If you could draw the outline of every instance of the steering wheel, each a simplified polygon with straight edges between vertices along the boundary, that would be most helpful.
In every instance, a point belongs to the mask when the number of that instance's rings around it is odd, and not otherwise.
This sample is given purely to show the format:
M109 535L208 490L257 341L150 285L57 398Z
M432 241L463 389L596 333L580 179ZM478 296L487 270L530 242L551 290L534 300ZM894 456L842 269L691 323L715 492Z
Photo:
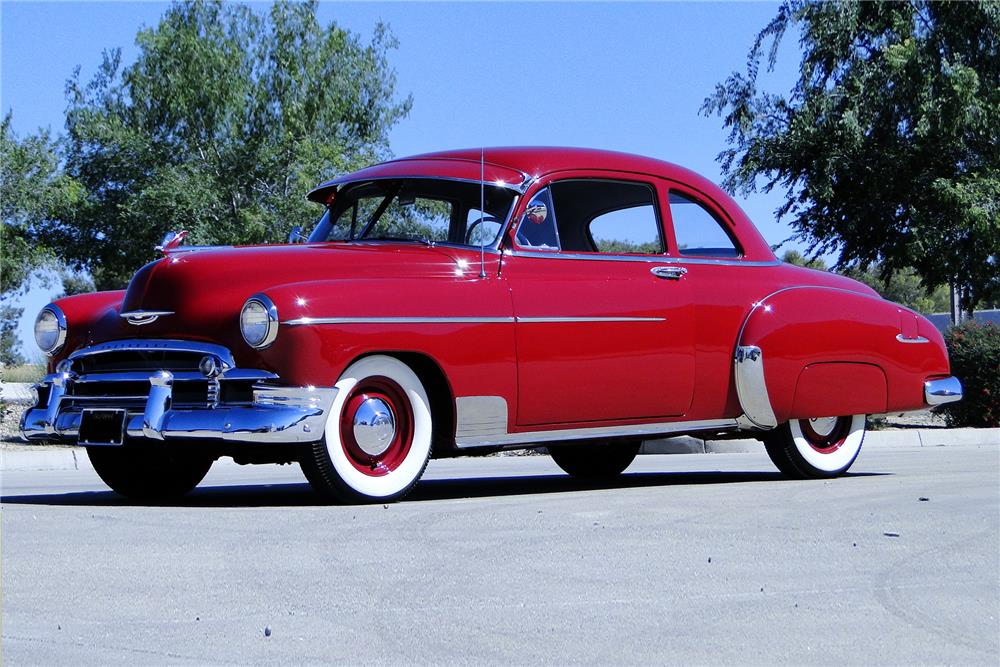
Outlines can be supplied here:
M468 228L465 237L465 241L466 245L472 245L471 242L473 232L477 226L484 222L493 222L498 224L498 226L502 226L503 221L493 216L485 216L474 221Z

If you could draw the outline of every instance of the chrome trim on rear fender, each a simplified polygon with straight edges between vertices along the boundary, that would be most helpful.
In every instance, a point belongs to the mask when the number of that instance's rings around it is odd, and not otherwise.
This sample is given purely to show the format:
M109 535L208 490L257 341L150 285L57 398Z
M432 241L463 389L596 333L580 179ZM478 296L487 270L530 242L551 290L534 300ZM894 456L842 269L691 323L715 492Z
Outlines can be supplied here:
M924 390L925 402L929 405L933 406L960 401L963 396L963 389L959 380L953 376L949 377L925 381L924 386Z
M910 337L906 337L901 333L896 335L896 340L901 343L908 344L917 344L930 343L929 339L922 336Z
M769 397L765 380L762 353L758 346L738 346L734 356L734 370L735 384L740 404L744 411L744 415L754 426L765 429L774 429L778 424Z

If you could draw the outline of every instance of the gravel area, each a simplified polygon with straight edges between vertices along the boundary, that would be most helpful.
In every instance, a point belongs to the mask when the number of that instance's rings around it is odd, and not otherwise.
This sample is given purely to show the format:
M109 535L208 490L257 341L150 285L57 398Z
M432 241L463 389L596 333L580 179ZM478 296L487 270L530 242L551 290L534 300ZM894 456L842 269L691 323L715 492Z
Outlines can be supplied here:
M11 447L11 445L19 443L23 444L19 432L19 426L21 415L28 406L14 403L0 402L0 442L2 447L7 448Z

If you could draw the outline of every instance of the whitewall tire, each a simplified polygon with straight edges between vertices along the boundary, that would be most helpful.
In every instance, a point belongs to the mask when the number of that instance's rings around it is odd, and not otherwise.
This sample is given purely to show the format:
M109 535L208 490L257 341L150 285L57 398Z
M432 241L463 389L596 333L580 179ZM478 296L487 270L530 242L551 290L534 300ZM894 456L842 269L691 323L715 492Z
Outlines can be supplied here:
M792 420L767 434L764 441L768 454L779 469L788 476L799 478L814 478L835 477L847 471L856 459L860 451L866 431L866 415L847 416Z
M300 461L304 473L319 495L340 502L381 502L399 499L412 489L423 473L431 453L432 421L429 398L418 376L409 366L394 357L375 355L360 359L346 369L336 384L338 391L327 420L323 439L311 446Z

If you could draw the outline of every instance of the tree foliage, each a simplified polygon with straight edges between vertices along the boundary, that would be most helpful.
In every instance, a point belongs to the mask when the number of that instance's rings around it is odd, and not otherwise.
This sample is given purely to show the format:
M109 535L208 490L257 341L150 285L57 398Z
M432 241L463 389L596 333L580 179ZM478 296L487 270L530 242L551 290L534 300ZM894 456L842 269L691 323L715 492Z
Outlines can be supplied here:
M21 293L25 289L33 271L47 263L51 256L47 249L35 240L39 230L80 202L83 194L81 186L61 172L55 143L50 138L47 131L25 137L17 137L11 128L12 118L9 112L0 123L0 215L2 221L0 228L0 279L3 283L0 298L6 299Z
M786 189L787 201L777 212L790 220L798 238L810 245L813 256L838 251L837 267L880 265L885 277L911 266L928 289L952 281L960 287L967 310L1000 292L1000 12L997 0L963 3L929 2L824 2L789 0L781 5L775 18L760 32L750 52L745 73L732 73L705 102L702 112L723 115L731 146L719 155L730 191ZM758 74L763 60L773 69L783 35L798 29L802 54L799 78L787 96L758 90Z
M909 267L896 271L889 275L877 265L863 267L857 266L847 268L842 273L875 289L883 298L903 305L925 314L949 312L950 304L950 295L947 286L940 286L929 292L923 286L915 271ZM829 270L824 261L819 258L808 258L796 250L787 250L782 257L782 261L791 264L819 270Z
M27 290L34 271L52 264L52 253L35 238L42 227L74 206L81 200L82 190L78 184L61 172L55 144L46 132L24 137L17 137L11 128L12 118L9 112L0 123L0 241L0 364L22 363L16 333L16 326L23 310L12 303Z
M138 57L132 65L123 66L119 50L106 52L97 74L85 84L77 71L67 84L68 103L64 151L65 174L83 190L80 201L57 217L39 222L35 234L74 269L89 271L99 289L122 287L137 267L153 258L153 248L168 230L187 229L192 244L232 244L283 241L294 224L308 224L318 215L314 205L305 203L304 194L321 180L388 156L388 130L409 112L411 100L395 98L395 76L386 57L396 44L386 25L378 25L369 44L334 24L324 27L316 20L316 2L297 4L279 2L262 14L243 4L213 1L172 5L156 26L137 35Z

